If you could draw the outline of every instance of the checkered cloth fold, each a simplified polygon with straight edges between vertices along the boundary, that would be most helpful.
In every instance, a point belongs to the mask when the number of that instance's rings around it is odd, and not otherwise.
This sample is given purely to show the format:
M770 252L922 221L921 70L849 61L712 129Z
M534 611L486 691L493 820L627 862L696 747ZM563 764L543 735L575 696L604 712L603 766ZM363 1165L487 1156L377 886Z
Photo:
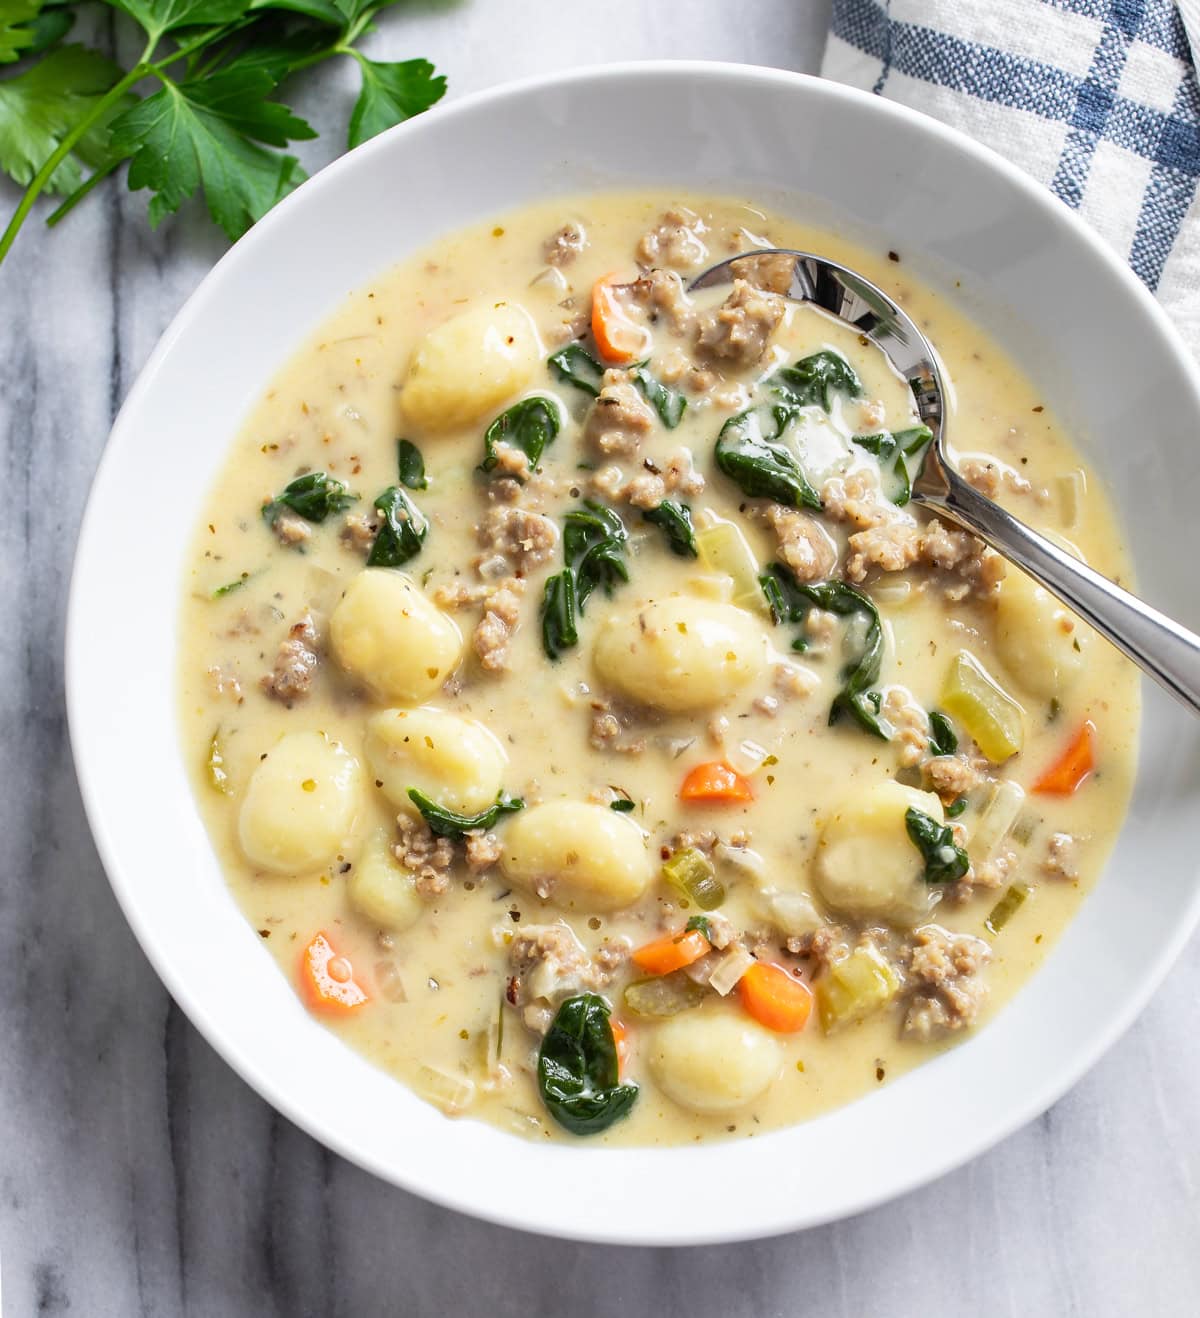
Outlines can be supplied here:
M833 0L831 33L822 71L826 76L910 105L961 129L1022 166L1097 229L1156 294L1196 354L1200 355L1200 98L1189 30L1200 54L1200 0L1076 0Z

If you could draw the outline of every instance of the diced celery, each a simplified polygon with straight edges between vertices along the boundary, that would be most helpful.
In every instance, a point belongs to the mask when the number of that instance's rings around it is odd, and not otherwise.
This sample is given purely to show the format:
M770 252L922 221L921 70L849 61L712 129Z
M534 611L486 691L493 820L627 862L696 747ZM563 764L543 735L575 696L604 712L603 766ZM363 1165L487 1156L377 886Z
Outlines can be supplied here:
M948 673L940 704L945 711L958 719L965 730L976 742L985 756L994 763L1001 763L1022 749L1024 740L1023 708L992 678L974 656L962 650L955 657Z
M623 996L626 1009L635 1016L655 1018L669 1017L699 1005L706 995L706 989L680 971L671 974L635 981L625 988Z
M1057 477L1054 483L1058 498L1060 524L1066 530L1072 530L1078 526L1080 509L1086 493L1086 476L1082 469L1077 468L1067 474Z
M860 1020L884 1007L898 992L900 985L896 973L876 947L869 943L860 945L847 956L829 966L825 974L816 981L815 990L820 1021L824 1033L829 1033L845 1024Z
M684 848L672 854L662 867L663 877L702 910L712 910L721 905L725 899L725 888L716 876L712 862L700 851L694 848Z
M225 764L224 753L219 728L211 736L207 764L207 771L210 784L214 789L226 795L231 794L233 789Z
M994 936L1005 926L1025 901L1029 894L1028 886L1020 883L1011 884L1004 895L991 910L984 923L986 931Z
M695 540L701 561L710 571L728 576L734 581L731 602L737 606L758 612L767 612L766 601L758 581L759 567L752 550L741 531L733 522L718 520L696 531Z

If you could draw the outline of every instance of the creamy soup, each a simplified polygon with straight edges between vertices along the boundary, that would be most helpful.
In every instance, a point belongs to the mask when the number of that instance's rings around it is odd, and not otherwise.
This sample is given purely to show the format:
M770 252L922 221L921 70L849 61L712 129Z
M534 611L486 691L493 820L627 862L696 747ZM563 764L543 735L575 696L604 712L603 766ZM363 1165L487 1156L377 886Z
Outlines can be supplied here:
M186 574L181 640L182 728L198 801L233 893L279 970L322 1024L449 1115L479 1118L532 1137L656 1144L755 1134L804 1119L882 1085L983 1025L1037 967L1095 879L1123 817L1133 771L1138 709L1133 671L1044 592L973 539L913 508L907 496L927 440L904 384L858 335L782 298L787 262L747 259L733 285L688 295L691 277L728 255L774 245L816 250L859 269L901 301L940 349L952 387L948 426L968 480L1114 578L1128 578L1126 555L1105 492L1036 391L962 312L908 276L903 253L870 250L736 201L636 195L580 197L539 206L451 236L355 293L264 390L208 499Z

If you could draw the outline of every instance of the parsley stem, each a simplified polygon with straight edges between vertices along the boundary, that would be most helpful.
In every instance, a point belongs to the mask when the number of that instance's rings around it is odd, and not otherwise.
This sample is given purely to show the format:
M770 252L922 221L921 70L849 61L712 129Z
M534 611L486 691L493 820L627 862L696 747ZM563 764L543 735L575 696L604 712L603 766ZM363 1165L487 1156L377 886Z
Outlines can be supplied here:
M114 157L97 169L48 216L45 222L48 227L54 227L70 213L90 192L93 188L103 181L124 163L125 157Z
M0 238L0 263L4 260L31 209L58 167L86 132L116 104L126 92L154 68L146 62L153 51L154 42L150 42L143 54L142 59L99 100L90 112L81 118L66 134L29 183L22 198Z

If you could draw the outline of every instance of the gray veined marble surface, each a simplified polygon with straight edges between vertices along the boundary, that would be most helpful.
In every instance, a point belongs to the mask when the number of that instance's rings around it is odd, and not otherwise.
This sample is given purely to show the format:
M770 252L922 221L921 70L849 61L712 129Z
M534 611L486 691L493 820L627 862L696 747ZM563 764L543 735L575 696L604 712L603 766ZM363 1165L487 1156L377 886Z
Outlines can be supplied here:
M167 998L124 924L102 874L81 810L66 740L62 690L62 623L71 554L87 489L113 414L162 330L222 249L211 231L192 216L150 233L142 221L143 200L109 185L49 237L32 224L0 276L0 393L6 496L0 521L0 581L10 614L0 639L0 1229L4 1318L67 1313L97 1318L373 1317L452 1318L582 1315L743 1318L810 1313L841 1316L1179 1318L1200 1313L1200 947L1194 941L1142 1019L1084 1081L1046 1115L967 1167L904 1199L850 1221L765 1243L684 1251L639 1251L556 1243L477 1223L388 1187L329 1153L277 1116L220 1061ZM545 0L429 0L402 5L383 19L373 50L383 57L429 56L452 78L452 95L546 68L627 58L708 57L815 70L824 36L827 0L608 0L604 4ZM344 122L351 94L348 70L305 87L300 111L323 126ZM113 583L114 619L126 605L121 583Z

